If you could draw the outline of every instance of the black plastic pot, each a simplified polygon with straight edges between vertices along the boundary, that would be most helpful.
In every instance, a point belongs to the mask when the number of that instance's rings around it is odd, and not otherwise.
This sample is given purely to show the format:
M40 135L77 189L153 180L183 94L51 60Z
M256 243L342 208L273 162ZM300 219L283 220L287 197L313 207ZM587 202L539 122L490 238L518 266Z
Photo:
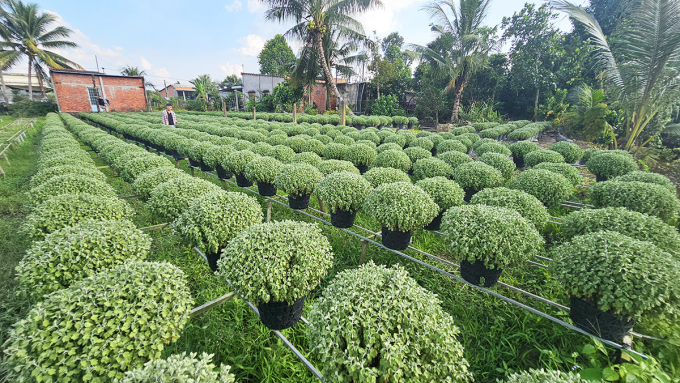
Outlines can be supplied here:
M403 129L405 128L405 124L398 124L397 127L397 129Z
M404 232L400 231L393 231L383 227L382 230L382 244L386 247L390 249L397 250L402 250L407 249L411 241L412 233L411 231Z
M261 322L270 329L275 330L282 330L292 327L300 320L304 306L305 296L296 300L292 305L285 302L270 302L258 305L258 309Z
M277 190L275 186L273 184L269 183L259 183L258 181L257 185L259 194L262 196L272 196L276 195Z
M578 163L581 165L585 165L586 164L586 160L585 158L581 158Z
M442 211L441 213L434 218L431 222L431 223L424 227L424 229L434 231L438 230L441 228L441 224L443 213Z
M414 125L413 123L408 123L408 129L413 129Z
M414 173L412 168L408 170L407 173L409 175L413 175Z
M368 170L368 166L364 165L356 165L357 168L360 172L360 174L363 174L367 172Z
M224 180L232 178L232 174L225 169L221 166L218 165L215 170L217 174L220 179Z
M461 276L468 282L475 285L480 286L481 278L484 278L484 282L483 287L491 287L496 284L503 270L499 268L491 269L486 268L482 262L478 261L471 263L464 259L461 263L460 267Z
M346 211L336 211L335 213L331 212L330 214L331 220L331 224L336 227L341 228L349 228L353 226L356 216L356 212Z
M604 182L608 180L608 178L604 176L598 175L596 175L596 182Z
M191 159L189 159L190 166L194 167L198 167L200 166L200 162L199 161L195 161Z
M293 196L289 195L288 198L289 206L290 208L298 210L307 209L309 206L310 195Z
M465 193L464 200L465 201L469 203L472 197L477 191L471 188L464 188Z
M164 151L166 155L171 156L172 156L174 151L170 149L165 148Z
M207 165L204 162L200 162L200 167L201 171L205 172L209 172L214 170L213 168Z
M217 253L205 253L205 255L208 261L209 268L214 272L218 271L217 270L217 261L220 259L221 253L219 250Z
M253 186L253 182L249 181L244 175L240 174L235 174L235 177L237 181L237 185L240 187L248 187Z
M605 339L615 342L621 342L626 334L628 334L636 322L607 312L602 311L594 305L578 297L571 296L570 301L570 317L576 326L590 333Z
M524 167L525 165L524 157L513 157L513 161L518 169L520 169Z
M433 157L435 157L437 155L437 151L436 147L434 147L430 150L431 152Z

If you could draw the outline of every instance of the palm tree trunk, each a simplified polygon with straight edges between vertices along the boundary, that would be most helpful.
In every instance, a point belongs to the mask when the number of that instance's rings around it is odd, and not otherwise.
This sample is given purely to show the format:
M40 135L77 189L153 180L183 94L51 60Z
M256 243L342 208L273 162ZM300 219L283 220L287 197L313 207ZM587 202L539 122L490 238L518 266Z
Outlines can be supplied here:
M376 85L377 89L377 97L379 100L380 96L380 84L379 81Z
M32 73L32 59L33 58L29 57L28 70L28 86L29 96L29 100L32 100L32 83L31 79Z
M339 92L335 83L332 76L326 60L325 53L323 49L322 41L322 37L320 33L317 33L316 40L316 46L319 53L319 57L326 79L329 79L330 84L333 91L335 93L338 105L344 105L344 100Z
M36 70L36 72L39 82L39 88L42 95L43 99L46 98L46 93L43 86L43 80L42 76L39 71L38 73Z
M6 87L5 85L3 72L4 71L0 70L0 81L3 98L6 104L10 103L9 102L6 92Z
M538 105L540 92L540 88L537 88L536 93L534 107L534 121L537 121L538 109Z
M454 87L454 103L450 123L456 123L458 120L458 113L466 80L459 80Z

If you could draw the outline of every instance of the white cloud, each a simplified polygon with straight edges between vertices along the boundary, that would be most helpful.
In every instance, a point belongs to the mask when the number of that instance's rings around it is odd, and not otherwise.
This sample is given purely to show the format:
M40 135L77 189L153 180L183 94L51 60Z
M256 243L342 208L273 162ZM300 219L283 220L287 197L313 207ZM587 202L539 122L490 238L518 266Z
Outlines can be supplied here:
M152 64L142 56L140 56L141 66L143 70L148 70L152 69Z
M265 42L263 38L257 35L249 35L244 38L240 38L240 42L245 45L239 48L234 48L234 51L243 55L248 56L257 56L265 45Z
M264 8L264 4L259 0L248 0L247 5L249 12L254 13L259 11L259 10Z
M154 69L150 71L150 75L151 74L154 76L162 77L163 79L167 79L171 77L171 75L168 70L164 67L159 67L161 68Z
M376 31L379 36L383 37L392 32L399 29L401 24L395 16L395 13L411 5L418 3L424 3L428 0L392 0L383 2L383 7L371 10L356 17L363 25L366 35L372 35L373 31Z
M114 46L114 49L117 51L123 51L123 48L122 47Z
M230 12L235 11L240 11L242 8L242 4L239 0L235 0L230 4L225 5L225 9Z
M227 76L230 75L234 75L234 74L240 77L241 73L243 69L242 65L236 64L232 64L228 62L226 63L218 66Z

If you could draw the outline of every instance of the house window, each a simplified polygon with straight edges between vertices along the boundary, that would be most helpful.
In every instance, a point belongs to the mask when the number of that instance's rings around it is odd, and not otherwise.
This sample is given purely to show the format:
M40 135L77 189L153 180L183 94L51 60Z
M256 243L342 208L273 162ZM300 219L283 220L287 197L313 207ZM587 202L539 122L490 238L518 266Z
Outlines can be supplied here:
M88 94L91 105L97 105L98 100L99 96L98 89L96 89L88 88Z
M322 93L319 91L314 92L317 94L318 94Z

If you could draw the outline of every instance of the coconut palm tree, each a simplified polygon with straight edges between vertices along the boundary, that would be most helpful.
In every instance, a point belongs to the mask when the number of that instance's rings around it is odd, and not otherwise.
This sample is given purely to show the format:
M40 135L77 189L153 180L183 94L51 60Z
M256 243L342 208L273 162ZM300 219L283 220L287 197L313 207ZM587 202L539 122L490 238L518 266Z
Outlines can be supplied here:
M128 65L123 68L120 73L124 76L142 76L146 75L146 71L145 70L141 70L137 67L133 67Z
M432 63L434 68L451 79L445 90L454 92L454 103L450 122L455 123L458 119L458 112L464 88L471 76L477 71L485 66L490 52L495 48L496 44L493 38L494 30L481 26L487 14L491 0L437 0L421 8L426 11L434 22L431 29L448 45L443 53L424 46L411 44L407 45L418 57L426 59Z
M624 122L627 135L625 149L629 151L641 148L656 137L656 134L638 146L639 135L659 113L664 112L680 99L680 0L641 0L639 7L618 26L616 46L610 46L597 20L582 8L567 1L552 1L554 8L565 12L574 19L582 23L591 37L590 42L594 45L596 64L606 79L605 86L609 98L617 102L624 112Z
M324 37L330 34L337 33L339 38L346 41L359 41L366 38L361 22L351 17L382 5L381 0L263 0L269 7L265 14L267 20L286 22L292 21L296 24L286 32L285 36L300 40L307 46L314 46L318 54L318 59L326 79L333 79L323 43ZM330 81L331 87L340 102L344 101L334 81Z
M47 77L42 65L60 69L71 69L76 68L83 69L80 65L50 50L51 49L78 48L77 44L71 41L63 40L69 37L72 31L62 26L51 29L51 25L56 21L56 16L50 13L40 13L36 4L25 4L19 0L2 0L0 11L0 50L0 70L5 70L17 64L25 57L28 62L28 75L29 97L32 101L32 83L31 78L33 70L38 77L41 93L45 94L42 81Z

